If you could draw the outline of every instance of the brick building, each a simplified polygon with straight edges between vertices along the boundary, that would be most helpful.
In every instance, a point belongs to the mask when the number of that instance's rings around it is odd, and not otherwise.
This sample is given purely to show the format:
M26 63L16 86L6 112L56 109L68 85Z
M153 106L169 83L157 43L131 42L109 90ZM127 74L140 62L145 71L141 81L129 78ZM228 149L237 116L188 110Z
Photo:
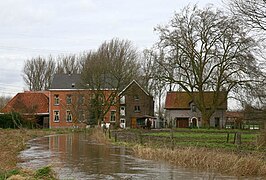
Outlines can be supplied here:
M84 127L91 123L92 114L91 109L93 108L91 104L93 98L94 98L96 90L89 89L82 87L81 78L80 74L58 74L54 76L54 78L51 87L49 91L49 99L50 121L50 128L67 127L74 127L76 126L80 127ZM103 121L108 124L116 122L117 112L117 108L114 104L107 108L107 112L103 118ZM113 89L109 89L103 88L102 93L106 97L112 93Z
M132 82L119 93L120 103L120 123L121 127L128 127L135 128L140 127L145 125L145 119L149 118L152 119L154 115L154 104L153 97L146 91L134 80Z

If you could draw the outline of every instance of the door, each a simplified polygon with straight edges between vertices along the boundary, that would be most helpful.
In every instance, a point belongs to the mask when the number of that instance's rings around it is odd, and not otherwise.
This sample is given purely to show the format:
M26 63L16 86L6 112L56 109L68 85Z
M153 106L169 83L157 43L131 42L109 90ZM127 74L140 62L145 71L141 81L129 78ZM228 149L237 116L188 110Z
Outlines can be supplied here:
M220 127L220 118L219 117L215 117L215 127Z
M198 127L197 124L197 118L193 117L195 118L192 118L192 127L195 128L193 127Z
M131 128L136 128L137 126L137 124L136 117L132 117L131 120Z
M189 118L176 118L176 127L179 128L188 128L189 126Z

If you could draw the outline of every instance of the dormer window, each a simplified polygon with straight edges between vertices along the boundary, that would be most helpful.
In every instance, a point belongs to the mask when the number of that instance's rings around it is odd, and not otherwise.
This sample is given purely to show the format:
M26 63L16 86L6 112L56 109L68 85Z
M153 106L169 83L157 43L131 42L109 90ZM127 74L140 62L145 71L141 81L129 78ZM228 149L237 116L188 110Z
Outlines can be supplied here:
M71 87L74 88L75 87L75 83L72 83Z
M196 105L192 105L191 110L193 111L191 112L196 112Z

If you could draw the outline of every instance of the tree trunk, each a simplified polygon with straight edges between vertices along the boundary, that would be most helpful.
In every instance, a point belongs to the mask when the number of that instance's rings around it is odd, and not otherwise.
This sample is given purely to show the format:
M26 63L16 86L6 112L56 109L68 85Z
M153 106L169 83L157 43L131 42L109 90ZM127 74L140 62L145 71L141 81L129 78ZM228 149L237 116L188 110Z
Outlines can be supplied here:
M204 112L202 112L202 127L205 128L209 128L210 126L210 115L209 117L208 113Z

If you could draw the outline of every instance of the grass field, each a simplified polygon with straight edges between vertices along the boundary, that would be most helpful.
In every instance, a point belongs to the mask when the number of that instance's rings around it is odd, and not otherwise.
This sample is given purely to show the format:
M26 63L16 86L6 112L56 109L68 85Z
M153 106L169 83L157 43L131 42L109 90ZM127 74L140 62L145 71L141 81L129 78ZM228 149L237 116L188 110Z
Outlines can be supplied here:
M198 129L200 130L184 130L180 129L182 130L174 130L173 132L169 131L155 132L150 131L152 132L143 133L144 138L148 138L149 139L150 137L165 138L165 142L167 142L167 140L171 140L171 136L173 138L175 147L176 146L193 146L197 147L216 148L221 148L229 150L237 150L241 149L248 150L259 150L257 144L258 132L254 131L250 132L251 131L239 131L240 134L241 132L241 142L240 144L236 144L236 131L214 130ZM265 149L260 149L263 150Z
M127 146L131 147L136 156L141 158L161 161L165 161L178 166L198 169L198 170L221 173L227 175L233 175L239 177L243 176L252 179L257 177L266 178L266 132L254 131L225 130L209 129L198 129L148 130L139 130L135 129L133 130L128 130L118 131L113 133L120 144L124 142ZM234 139L236 133L241 133L241 144L233 143L238 141ZM227 136L229 132L229 138L227 143Z

